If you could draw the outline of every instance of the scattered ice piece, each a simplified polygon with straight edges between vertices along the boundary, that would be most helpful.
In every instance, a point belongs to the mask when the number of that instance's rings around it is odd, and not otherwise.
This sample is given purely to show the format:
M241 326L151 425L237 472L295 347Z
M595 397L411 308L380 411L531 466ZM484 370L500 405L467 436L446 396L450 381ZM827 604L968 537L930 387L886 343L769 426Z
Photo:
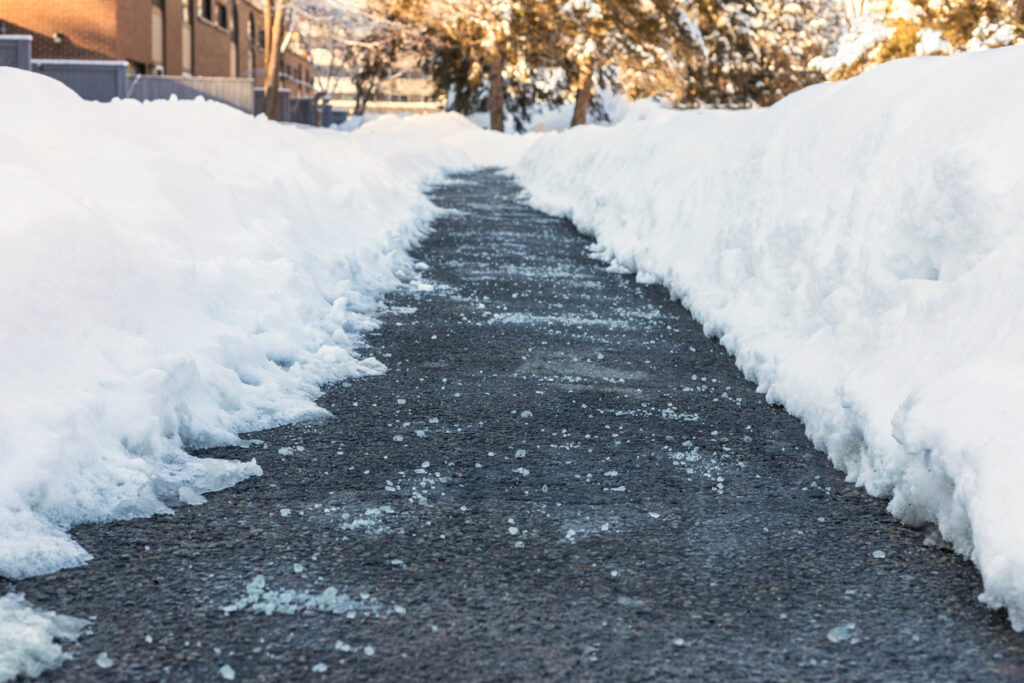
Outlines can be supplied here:
M294 573L300 574L304 572L304 566L300 563L294 563L293 565L293 569Z
M520 417L523 418L529 418L533 417L533 413L529 410L525 410L520 413Z
M279 513L281 517L289 517L291 514L291 510L288 508L284 508L280 509Z
M426 469L430 467L430 462L428 461L423 461L420 466L422 469Z
M673 645L677 647L682 647L687 645L687 642L682 638L675 638L672 642Z
M610 575L613 578L617 578L619 575L619 571L617 570L611 570Z
M601 531L608 531L610 528L610 524L606 522L600 526Z
M611 470L604 472L604 476L607 477L614 477L618 476L618 472L615 470Z
M519 474L522 476L528 476L530 473L529 469L528 469L524 467L520 467L515 469L512 471Z
M400 435L394 435L393 437L393 441L400 442L404 441L404 436Z
M328 670L328 664L321 662L313 665L312 670L313 673L326 673Z
M884 551L880 550L876 550L872 552L872 557L876 559L884 559L886 558L886 554Z
M515 452L514 457L517 458L521 458L525 457L526 453L525 449L517 449Z
M515 526L509 526L508 529L508 533L513 536L517 536L520 532L519 528Z
M831 643L839 643L848 640L852 637L854 630L857 628L855 623L849 622L835 627L828 631L827 638Z
M390 564L394 566L404 566L405 564L403 560L397 558L392 560L391 559Z
M657 519L661 517L660 513L652 512L648 512L649 516L655 519Z
M336 650L344 652L351 652L355 649L350 645L341 640L337 640L334 646Z
M401 405L405 405L407 403L406 399L400 398L398 399L397 400L397 404Z
M422 438L426 437L426 431L422 429L418 429L414 432L417 437Z
M375 653L375 649L372 645L368 645L363 648L364 655L369 656L373 656Z
M394 605L393 607L393 611L397 614L402 615L406 615L407 611L405 607L400 605Z
M190 505L199 505L205 503L207 499L203 496L195 491L192 487L183 485L178 490L178 495L181 502Z
M294 449L290 447L283 447L278 449L278 454L284 456L290 456L294 454Z
M148 644L152 644L153 642L153 637L148 634L144 637L144 641Z
M515 548L524 548L526 544L522 541L517 541L513 544Z
M427 421L431 424L437 424L439 421L440 420L436 417L432 417Z
M114 660L109 657L107 652L103 650L95 659L95 664L100 668L104 669L108 669L114 666Z

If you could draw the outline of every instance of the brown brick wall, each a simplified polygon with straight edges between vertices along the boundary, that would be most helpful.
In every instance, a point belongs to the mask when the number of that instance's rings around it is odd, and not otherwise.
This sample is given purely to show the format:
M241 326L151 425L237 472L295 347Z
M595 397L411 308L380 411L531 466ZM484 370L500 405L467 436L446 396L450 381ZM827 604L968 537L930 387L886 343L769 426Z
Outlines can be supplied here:
M229 51L230 45L228 32L212 23L197 17L194 23L193 43L194 47L194 64L193 75L229 77Z
M0 20L19 27L33 35L33 58L81 59L115 58L117 38L115 31L116 24L117 0L1 0L0 5ZM52 35L60 32L64 37L60 43L54 43ZM8 26L8 33L15 32Z
M115 53L119 59L126 59L141 65L148 71L152 61L151 38L152 3L148 0L117 0L117 8L116 29L117 41Z
M165 25L164 43L165 47L165 70L168 75L182 75L182 5L181 0L165 0L165 7L164 11Z

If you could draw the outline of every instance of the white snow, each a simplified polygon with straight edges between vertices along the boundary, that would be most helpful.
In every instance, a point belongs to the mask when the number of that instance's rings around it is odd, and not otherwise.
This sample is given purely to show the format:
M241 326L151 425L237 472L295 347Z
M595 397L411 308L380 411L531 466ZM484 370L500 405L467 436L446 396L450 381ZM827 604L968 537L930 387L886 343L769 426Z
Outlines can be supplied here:
M8 681L20 676L36 677L43 672L57 667L70 657L57 641L76 641L82 630L88 626L88 621L34 608L20 593L9 593L0 598L0 682Z
M543 138L514 169L538 208L570 217L583 232L594 236L605 259L667 286L736 357L737 363L767 397L803 420L811 440L872 495L891 498L889 511L911 525L933 525L979 568L986 588L980 599L993 607L1007 606L1015 629L1024 630L1024 466L1017 454L1024 439L1024 211L1024 130L1022 126L1024 46L973 54L898 60L852 80L809 87L766 109L737 112L660 112L611 127L587 127Z
M203 502L202 493L223 488L262 471L256 463L189 457L185 448L241 443L236 434L322 413L312 401L325 381L383 371L383 364L355 353L360 334L373 327L381 293L418 272L403 251L422 236L435 209L420 191L423 182L441 177L442 169L512 161L530 141L488 133L455 115L403 119L383 117L352 134L272 123L208 101L86 103L54 79L22 70L0 68L0 93L16 105L0 110L0 204L4 206L0 232L0 574L18 578L81 564L90 556L66 534L73 524L169 512L169 504Z

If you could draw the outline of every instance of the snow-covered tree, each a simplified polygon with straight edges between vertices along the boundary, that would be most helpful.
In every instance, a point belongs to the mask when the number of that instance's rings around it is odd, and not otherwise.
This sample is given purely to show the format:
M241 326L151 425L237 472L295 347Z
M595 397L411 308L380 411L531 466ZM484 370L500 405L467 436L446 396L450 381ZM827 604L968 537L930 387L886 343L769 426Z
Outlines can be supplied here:
M830 79L841 79L858 74L880 63L901 57L949 54L1024 43L1024 0L877 0L859 8L859 12L848 12L849 29L842 38L834 55L817 60L814 65Z
M707 60L689 72L685 81L686 91L675 95L681 103L733 107L770 104L785 95L823 78L809 64L814 58L829 53L843 29L843 7L832 0L765 0L759 3L715 0L694 0L686 7L696 19L707 47Z

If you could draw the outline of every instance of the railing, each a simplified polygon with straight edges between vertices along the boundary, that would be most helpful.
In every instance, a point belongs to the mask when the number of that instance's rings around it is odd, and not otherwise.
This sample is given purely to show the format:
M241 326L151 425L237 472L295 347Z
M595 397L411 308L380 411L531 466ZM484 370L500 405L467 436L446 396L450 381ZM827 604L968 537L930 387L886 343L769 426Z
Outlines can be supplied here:
M242 110L251 115L254 111L253 81L245 78L169 76L153 75L138 75L133 78L129 86L127 97L145 101L150 100L168 99L173 95L180 99L193 99L200 97L221 102Z

